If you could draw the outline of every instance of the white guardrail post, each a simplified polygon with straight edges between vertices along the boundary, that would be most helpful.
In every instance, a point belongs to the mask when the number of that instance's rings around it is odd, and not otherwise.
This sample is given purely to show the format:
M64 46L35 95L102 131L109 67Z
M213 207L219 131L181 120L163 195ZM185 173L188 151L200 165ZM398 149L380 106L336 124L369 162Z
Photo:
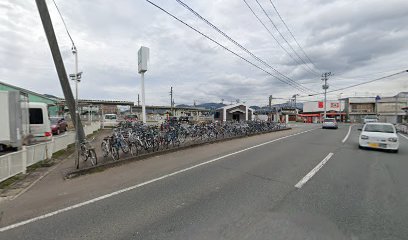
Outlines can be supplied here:
M22 146L22 172L24 174L26 174L27 164L27 151L26 146Z

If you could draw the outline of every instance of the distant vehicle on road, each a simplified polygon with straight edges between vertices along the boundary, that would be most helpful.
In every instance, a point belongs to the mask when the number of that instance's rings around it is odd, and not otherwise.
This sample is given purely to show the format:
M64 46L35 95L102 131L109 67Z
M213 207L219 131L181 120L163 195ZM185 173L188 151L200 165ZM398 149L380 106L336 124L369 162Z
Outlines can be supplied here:
M335 118L325 118L322 124L322 128L324 129L327 128L338 129L338 124Z
M363 121L364 124L371 122L378 122L378 117L375 115L369 115L365 116L365 117Z
M103 121L103 126L106 127L116 127L119 123L118 119L116 114L104 114Z
M398 152L399 146L399 139L395 128L393 124L389 123L366 123L363 128L359 138L359 148L367 148L382 149L389 150L393 152Z
M68 127L68 125L64 118L55 117L51 117L50 120L51 126L51 130L53 135L58 135L63 132L66 132Z

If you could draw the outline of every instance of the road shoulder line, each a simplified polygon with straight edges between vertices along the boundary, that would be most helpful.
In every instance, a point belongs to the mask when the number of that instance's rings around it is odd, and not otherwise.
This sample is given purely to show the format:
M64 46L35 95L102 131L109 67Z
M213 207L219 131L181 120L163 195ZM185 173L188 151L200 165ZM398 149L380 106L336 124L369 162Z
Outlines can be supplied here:
M399 135L406 139L407 141L408 139L408 137L403 134L399 133Z

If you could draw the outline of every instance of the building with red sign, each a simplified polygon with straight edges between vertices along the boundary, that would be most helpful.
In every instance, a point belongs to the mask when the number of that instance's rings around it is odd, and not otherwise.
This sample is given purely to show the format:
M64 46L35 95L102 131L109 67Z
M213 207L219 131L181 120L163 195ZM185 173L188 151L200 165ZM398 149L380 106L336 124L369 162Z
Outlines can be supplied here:
M298 116L303 119L303 122L310 123L318 123L322 121L324 114L324 101L310 101L312 102L307 102L303 103L303 112ZM335 100L329 100L327 101L326 112L326 116L332 118L336 118L338 122L339 121L345 121L345 118L346 114L344 111L344 103L343 101Z

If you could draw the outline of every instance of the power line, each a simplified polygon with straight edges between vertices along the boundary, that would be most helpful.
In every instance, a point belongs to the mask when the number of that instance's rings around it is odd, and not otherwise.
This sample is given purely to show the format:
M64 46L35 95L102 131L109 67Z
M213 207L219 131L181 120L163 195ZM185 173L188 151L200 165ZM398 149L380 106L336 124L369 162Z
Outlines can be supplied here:
M262 25L269 34L277 43L292 60L297 64L302 66L302 64L292 56L293 55L289 53L287 49L283 47L283 46L272 33L269 29L263 22L255 12L252 8L246 1L247 0L243 0L248 8L257 19Z
M238 57L244 61L264 72L273 77L284 83L289 85L299 90L304 92L304 90L302 89L290 82L288 82L274 75L268 71L257 65L245 58L231 50L225 46L219 43L210 37L196 29L182 20L177 17L161 7L154 3L149 0L144 0L147 2L165 13L178 21L194 31L204 37L216 44L227 51Z
M359 83L351 85L350 85L346 87L339 88L328 91L326 92L329 93L335 92L351 88L358 86L364 85L367 84L384 79L388 78L408 72L408 70L404 70L399 72L385 76L375 79ZM316 94L310 94L307 96L300 96L303 97L307 97L321 95L325 93L318 93Z
M75 48L76 50L75 44L68 29L64 19L55 1L56 0L53 0L53 2L56 8L63 23L65 29L70 39L73 46L73 48Z
M306 53L297 40L292 32L289 28L286 23L283 19L276 7L273 3L272 0L269 0L275 11L282 22L294 40L295 42L301 50L305 56L313 66L317 69L318 69L311 59L310 58Z
M295 54L305 65L310 71L309 72L316 75L321 75L318 73L308 66L308 65L303 59L291 45L279 30L273 21L270 17L269 15L263 7L259 2L258 0L255 0L266 16L275 29L290 48Z
M177 2L196 16L210 26L215 30L241 49L257 60L265 65L281 76L295 84L301 86L305 89L311 92L317 92L304 86L296 82L292 79L285 75L281 73L266 62L258 57L246 48L234 40L224 32L217 27L199 14L186 4L180 0L176 0Z

